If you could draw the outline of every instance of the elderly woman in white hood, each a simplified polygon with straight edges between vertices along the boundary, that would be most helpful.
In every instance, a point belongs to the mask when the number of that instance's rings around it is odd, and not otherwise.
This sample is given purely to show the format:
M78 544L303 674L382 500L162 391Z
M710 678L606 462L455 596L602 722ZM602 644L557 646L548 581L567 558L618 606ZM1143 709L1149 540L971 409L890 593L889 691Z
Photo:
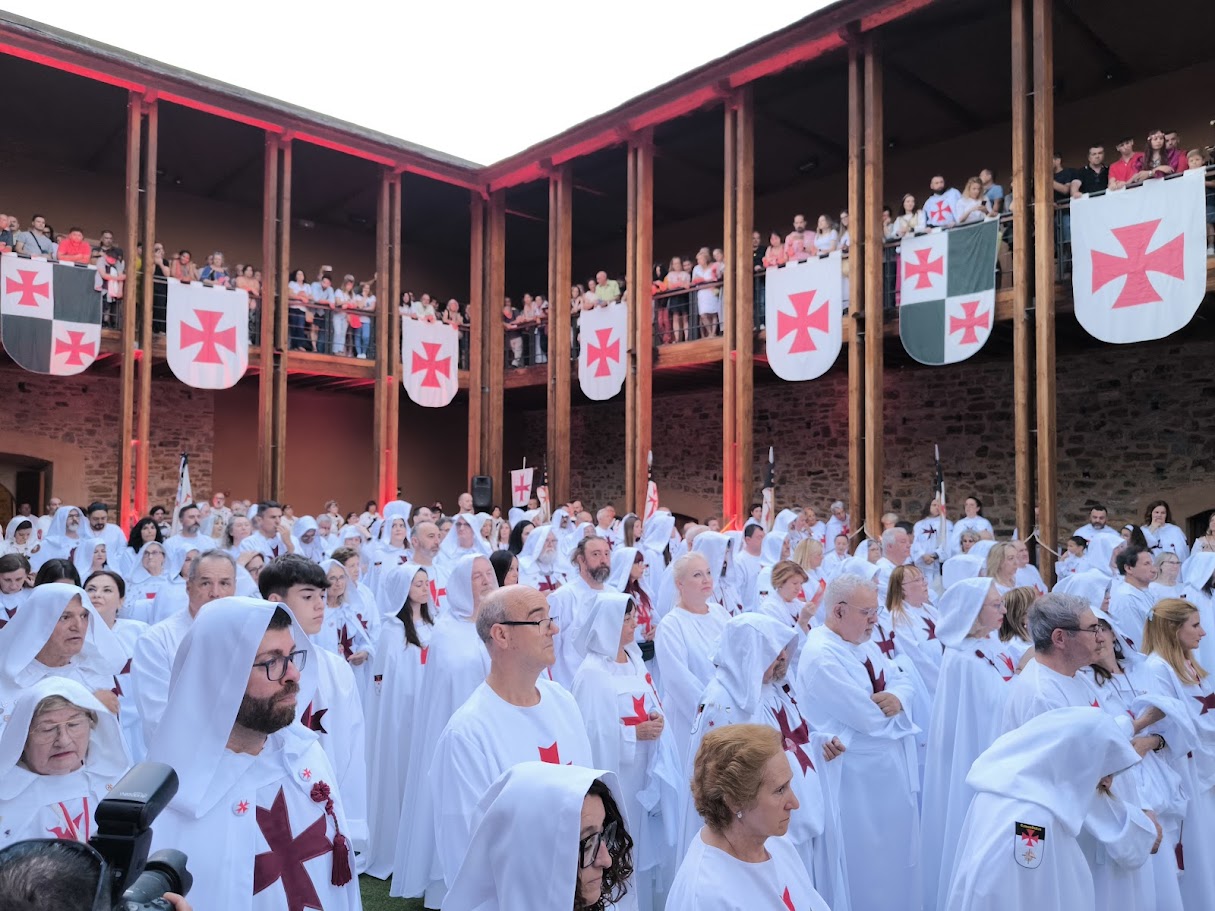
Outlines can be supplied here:
M625 815L634 822L637 896L641 907L649 909L674 871L670 863L684 780L672 734L667 730L661 704L634 640L637 623L636 603L627 593L599 593L582 623L571 631L584 658L574 677L571 690L585 720L594 764L616 773L623 785Z
M150 612L150 603L156 596L160 589L169 583L165 545L155 540L143 544L129 573L125 578L127 588L121 615L125 618L146 622L145 618Z
M165 541L167 584L160 587L151 601L145 601L142 611L137 603L132 606L133 610L130 618L153 624L160 622L188 605L186 584L192 565L202 552L196 544L176 535Z
M0 738L0 847L23 839L52 837L85 842L94 834L95 808L131 765L115 715L79 682L61 677L45 677L23 690L11 708L11 717Z
M61 677L77 681L112 711L117 712L118 699L113 690L126 662L126 654L120 642L97 612L84 589L69 584L49 583L36 588L24 606L4 629L4 649L0 653L0 724L5 723L19 694L44 677Z

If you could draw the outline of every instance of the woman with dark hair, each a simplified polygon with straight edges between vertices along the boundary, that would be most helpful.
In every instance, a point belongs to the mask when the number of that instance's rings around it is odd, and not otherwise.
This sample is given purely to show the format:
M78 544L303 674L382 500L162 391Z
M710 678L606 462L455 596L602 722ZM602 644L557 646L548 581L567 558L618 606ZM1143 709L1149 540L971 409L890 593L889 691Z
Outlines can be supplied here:
M499 587L507 585L517 584L519 579L519 558L508 550L495 550L490 555L489 560L494 569L498 582Z
M128 550L125 556L124 573L135 566L137 556L144 545L152 541L163 544L164 536L157 522L149 516L139 519L128 536Z
M1130 546L1135 546L1145 550L1150 550L1147 540L1141 528L1133 524L1126 524L1120 530L1120 534L1124 542Z
M981 538L994 538L994 532L991 523L982 513L983 504L976 496L972 495L967 497L964 502L964 515L955 522L950 536L951 550L954 554L960 552L960 538L963 533L969 531L973 532Z
M1180 528L1172 523L1171 511L1167 502L1163 500L1154 500L1145 508L1144 523L1140 528L1145 539L1147 548L1155 555L1159 550L1169 550L1176 554L1183 562L1189 555L1189 549L1185 535Z
M130 682L130 670L136 641L148 628L148 624L137 620L120 618L118 614L126 595L126 586L122 577L112 570L102 569L90 574L85 581L84 589L101 619L122 645L127 659L116 680L115 693L119 698L120 710L119 715L124 741L134 762L141 762L147 753L138 708Z
M796 908L800 911L828 911L828 906L815 889L796 848L785 838L793 812L800 806L791 786L793 773L778 730L764 725L736 724L715 728L705 736L695 757L691 787L695 808L706 823L693 838L673 882L665 908L669 911L727 911L744 908L762 911Z
M306 326L312 322L312 314L309 306L312 301L311 285L307 280L303 269L294 269L291 274L291 279L288 283L288 332L290 349L296 351L312 351L312 346Z
M38 570L35 576L34 583L35 587L50 583L64 582L77 586L81 584L80 575L71 560L56 558L45 562Z
M517 556L521 553L527 538L535 526L530 520L521 520L512 527L508 544L508 548L509 552Z
M367 753L371 851L366 872L380 879L387 879L392 872L400 825L402 798L407 777L416 706L426 666L431 631L434 621L428 570L417 564L409 563L390 567L383 575L377 604L382 617L372 670L374 685L367 697L365 711L369 733Z
M468 850L443 903L445 911L599 911L618 905L632 889L633 843L620 808L621 789L613 772L527 761L508 769L490 788L480 803L485 812L474 829Z

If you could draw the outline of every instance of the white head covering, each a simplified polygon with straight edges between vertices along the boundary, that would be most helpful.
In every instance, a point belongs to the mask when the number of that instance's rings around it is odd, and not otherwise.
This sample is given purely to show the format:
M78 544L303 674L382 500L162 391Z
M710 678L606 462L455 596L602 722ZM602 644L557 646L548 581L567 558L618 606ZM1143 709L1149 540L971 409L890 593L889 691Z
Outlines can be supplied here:
M761 547L761 564L768 567L773 566L780 561L784 543L787 537L787 532L772 531L765 535Z
M142 544L129 571L128 583L133 585L147 581L153 578L168 579L167 570L168 565L167 558L167 548L163 542L152 541ZM143 564L143 559L148 548L153 545L159 547L166 555L166 561L163 565L161 575L156 577L152 576Z
M798 513L791 509L783 509L776 517L772 530L774 533L787 534L791 526L798 517Z
M708 562L711 575L715 583L723 576L723 564L728 577L733 567L732 550L728 536L719 532L705 531L697 535L693 543L692 551L703 555Z
M326 556L325 542L319 532L318 524L315 518L311 516L303 516L298 518L292 527L292 534L299 542L297 553L317 563L321 562ZM303 536L310 531L317 532L311 543L304 543Z
M559 560L561 545L560 539L551 525L542 525L534 528L528 536L518 557L521 573L531 574L539 571L537 567L539 558L546 540L551 537L557 540L558 550L553 554L552 569L556 571Z
M973 555L974 547L969 554L957 554L947 559L942 565L942 576L944 586L948 589L961 580L978 576L984 568L985 561Z
M477 559L489 560L487 556L479 554L469 554L458 559L448 577L447 584L447 603L444 613L457 620L466 621L473 617L474 605L471 578L474 564Z
M205 549L196 542L177 535L165 540L164 545L166 556L165 573L170 582L176 582L185 564L188 555L191 551L195 551L201 556Z
M489 543L481 535L482 528L491 517L486 513L459 514L454 519L451 527L441 543L437 559L444 562L453 563L459 558L468 554L459 547L458 540L458 525L462 520L468 524L473 534L473 541L472 548L474 552L487 557L491 553Z
M615 773L570 766L560 766L528 761L511 767L490 787L477 806L477 819L466 855L443 902L444 911L570 911L577 884L582 807L593 780L600 779L612 793L618 807L624 807Z
M971 548L967 555L976 558L985 564L989 551L994 547L997 542L988 539L984 539L975 543Z
M1182 583L1198 590L1207 584L1215 573L1215 553L1201 551L1192 553L1184 562L1180 578Z
M716 666L716 678L734 699L738 708L747 713L755 712L762 693L764 672L796 638L798 631L766 614L744 613L731 618L722 634L719 645L713 659Z
M82 786L75 773L71 773L72 782L65 776L39 774L17 765L23 753L35 710L42 700L51 696L61 696L80 708L96 712L98 721L90 734L85 763L81 770L87 778L115 783L130 767L131 763L118 720L86 687L71 679L51 676L41 679L22 691L15 701L9 722L0 735L0 804L4 805L3 819L6 829L19 830L33 812L58 800L81 795L64 793L64 787Z
M871 562L864 556L854 556L842 561L840 569L840 575L847 574L856 575L868 581L872 581L879 571L877 564Z
M82 582L86 581L92 570L92 562L95 550L99 546L105 546L106 542L102 538L90 537L82 537L75 549L72 561ZM112 559L116 559L117 555L110 555L107 550L107 563Z
M668 545L675 523L675 517L670 513L661 511L654 514L650 519L643 521L643 531L641 539L641 546L661 554Z
M1110 565L1113 554L1116 548L1124 544L1121 538L1116 538L1112 535L1100 534L1093 536L1086 549L1084 561L1091 568L1098 570L1108 577L1113 577L1114 571Z
M28 556L30 550L38 544L38 517L17 515L10 520L5 530L5 539L11 552L21 553ZM17 545L15 536L19 527L23 522L28 522L31 526L29 538L24 545Z
M611 555L610 574L605 587L621 593L629 582L632 569L634 565L638 549L634 547L621 547L612 551Z
M24 605L4 629L4 647L0 652L0 676L21 686L28 686L41 676L29 666L50 638L63 612L73 598L79 597L89 616L82 649L72 663L81 670L101 678L118 675L128 658L125 649L93 606L89 597L82 588L67 583L50 583L35 587Z
M357 538L361 543L366 543L367 539L362 530L362 526L357 523L347 523L338 531L338 547L345 546L346 541Z
M396 616L404 606L414 579L419 571L426 572L429 578L430 568L414 563L392 565L382 576L377 594L377 608L382 617ZM432 618L435 612L428 585L427 600Z
M178 772L180 783L173 807L199 819L227 792L227 787L213 787L248 681L252 664L275 611L283 606L255 598L225 597L210 603L200 612L181 643L173 665L166 708L149 745L148 758L169 764ZM307 694L316 692L318 658L308 636L293 618L291 627L296 649L308 650L299 684L296 719L307 707ZM294 724L285 730L287 736L308 741L316 736Z
M74 547L87 526L83 511L77 507L64 504L58 508L52 518L50 526L43 539L46 544L69 550ZM73 510L80 516L80 524L77 528L78 539L68 538L66 527L67 519Z
M595 596L590 609L570 632L581 655L593 654L615 659L618 655L626 610L632 600L631 596L613 591L600 593Z
M946 647L959 648L968 636L994 583L992 579L983 577L961 579L946 590L938 605L939 618L936 628L937 637Z
M393 520L399 518L405 522L405 542L409 539L409 520L412 510L411 504L402 500L394 500L386 504L382 511L382 519L376 529L372 532L378 544L387 546L391 538L391 528Z
M1093 801L1098 795L1096 787L1101 777L1122 771L1138 762L1139 757L1113 717L1100 708L1068 707L1045 712L1000 737L976 759L965 781L976 792L985 792L1036 804L1050 811L1073 838L1079 831Z

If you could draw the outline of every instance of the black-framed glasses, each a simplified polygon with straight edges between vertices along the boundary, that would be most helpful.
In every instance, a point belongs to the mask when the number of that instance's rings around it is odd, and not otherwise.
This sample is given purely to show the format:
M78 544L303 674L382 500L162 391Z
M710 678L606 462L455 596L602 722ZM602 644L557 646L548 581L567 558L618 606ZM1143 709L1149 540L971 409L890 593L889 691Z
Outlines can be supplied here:
M591 834L579 842L579 858L580 868L587 868L594 864L603 843L606 842L610 845L615 842L618 822L614 820L607 823L601 832Z
M253 663L254 668L260 667L264 669L268 680L272 682L281 681L285 675L289 664L294 663L297 669L302 672L306 664L308 650L300 649L286 655L277 656L262 662Z
M497 625L512 626L531 626L535 627L541 632L548 632L556 618L551 616L536 620L507 620L499 621Z
M1101 626L1099 624L1089 627L1058 627L1058 629L1071 632L1080 632L1093 634L1095 636L1100 634L1104 631Z

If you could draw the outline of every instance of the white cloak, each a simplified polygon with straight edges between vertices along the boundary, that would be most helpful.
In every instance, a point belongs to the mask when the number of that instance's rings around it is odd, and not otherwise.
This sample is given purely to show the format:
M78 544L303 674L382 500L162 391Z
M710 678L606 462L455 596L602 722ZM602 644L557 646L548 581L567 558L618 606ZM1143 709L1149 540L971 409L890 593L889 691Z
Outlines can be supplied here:
M727 611L710 601L707 614L694 614L678 606L673 607L660 621L655 636L655 652L663 686L662 695L668 723L674 733L682 769L687 765L692 724L704 689L714 672L713 658L729 618Z

